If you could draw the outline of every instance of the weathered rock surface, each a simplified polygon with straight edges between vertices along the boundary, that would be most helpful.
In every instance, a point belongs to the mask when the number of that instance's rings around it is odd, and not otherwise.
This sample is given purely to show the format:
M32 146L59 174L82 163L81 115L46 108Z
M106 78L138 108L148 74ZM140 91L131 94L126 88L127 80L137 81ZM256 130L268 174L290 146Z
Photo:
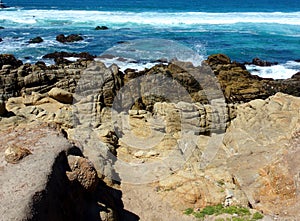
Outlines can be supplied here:
M58 101L62 103L71 104L72 104L73 100L73 96L72 93L69 92L59 88L52 88L48 93L49 96Z
M123 220L121 217L126 217L130 220L138 220L135 215L124 210L119 191L109 187L98 178L95 169L90 161L83 157L80 149L70 144L56 128L52 129L50 125L37 123L25 124L20 123L17 127L12 127L4 129L5 124L1 120L0 143L0 177L1 185L0 189L1 201L0 211L2 220L106 220L110 221ZM7 146L13 146L28 150L31 154L19 161L13 164L7 163L4 159L4 153Z
M151 130L159 130L163 137L151 149L147 148L151 143L151 132L148 132L152 116L141 111L130 111L130 118L131 133L137 137L130 143L126 132L119 142L118 159L131 165L137 165L136 169L131 169L129 174L127 167L118 167L117 161L117 171L122 179L127 181L131 180L140 181L141 185L120 184L124 193L125 207L133 211L145 220L157 218L157 213L149 214L145 209L161 211L154 205L159 204L164 208L168 203L168 207L177 211L182 211L190 207L197 210L209 205L216 205L220 203L224 205L239 205L253 208L264 213L269 220L276 218L280 220L287 219L295 220L299 215L299 192L298 181L300 141L299 137L300 125L300 98L295 97L280 93L265 100L257 99L245 104L238 105L237 115L230 125L225 134L213 135L203 135L197 136L197 144L194 148L192 154L186 159L188 155L176 154L176 149L181 147L180 141L183 135L178 133L180 126L179 119L172 111L176 104L158 103L154 104L154 111L164 115L164 129L154 125ZM140 194L145 195L154 202L152 203L141 196L138 207L133 198ZM147 176L154 181L150 184L142 184ZM143 148L139 146L137 140L146 138ZM165 167L155 167L162 159ZM205 167L201 166L206 159L210 161ZM173 124L167 123L170 117L174 118ZM213 154L213 158L207 158L209 154ZM194 140L193 135L186 139ZM183 163L180 167L175 167L179 163ZM139 178L138 174L144 174ZM160 107L162 104L165 108Z
M225 149L228 155L228 168L236 180L241 189L246 195L253 207L271 215L294 219L299 216L300 207L299 200L299 164L300 160L299 156L300 146L299 140L300 122L300 99L284 94L279 93L274 96L264 101L260 100L255 100L240 106L237 111L237 118L233 120L231 125L224 137Z
M223 91L227 102L233 103L244 102L248 102L254 99L265 99L273 95L278 92L289 94L296 96L300 96L300 84L299 79L295 78L280 80L266 79L253 75L248 72L243 64L229 61L231 60L226 55L216 54L208 57L206 63L208 63L216 75Z

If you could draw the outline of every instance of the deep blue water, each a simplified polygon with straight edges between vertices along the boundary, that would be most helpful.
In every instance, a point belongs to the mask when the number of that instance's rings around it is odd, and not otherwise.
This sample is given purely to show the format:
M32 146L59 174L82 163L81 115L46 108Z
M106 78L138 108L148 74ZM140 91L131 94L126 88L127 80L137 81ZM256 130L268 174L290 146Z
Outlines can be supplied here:
M62 50L76 52L86 51L98 55L122 41L127 42L132 40L147 39L165 39L172 40L193 50L204 57L214 53L224 53L228 55L234 60L241 61L249 61L256 57L266 60L279 62L281 66L271 70L261 70L261 75L279 75L284 76L300 70L300 64L292 61L300 58L300 0L284 0L280 1L262 0L258 1L250 0L243 1L237 0L210 1L198 0L154 0L150 1L136 0L106 0L98 1L88 0L84 1L74 0L59 1L55 0L44 1L40 0L31 1L11 0L5 0L5 4L15 7L7 10L0 10L0 25L6 28L0 31L0 36L3 40L0 44L0 53L11 53L24 61L33 62L40 59L46 53ZM81 42L70 44L62 44L55 41L55 35L62 34L82 34L85 40ZM45 40L40 44L28 44L28 39L39 36ZM95 31L94 28L98 25L106 25L110 29L105 31Z

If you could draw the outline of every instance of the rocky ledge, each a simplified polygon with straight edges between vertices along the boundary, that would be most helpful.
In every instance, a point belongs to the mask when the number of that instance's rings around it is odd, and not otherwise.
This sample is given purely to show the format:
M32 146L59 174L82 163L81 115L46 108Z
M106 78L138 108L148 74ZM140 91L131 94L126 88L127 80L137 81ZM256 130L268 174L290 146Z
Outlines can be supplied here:
M257 212L263 213L264 220L285 219L296 220L299 215L299 155L300 115L299 80L298 76L285 80L264 79L250 74L243 65L232 61L226 55L212 55L197 69L192 64L175 61L169 64L160 64L143 71L127 70L123 74L115 64L107 68L103 63L88 59L48 66L41 62L33 65L23 64L11 55L1 55L1 89L0 117L1 183L2 208L5 219L34 220L194 220L193 216L183 215L186 209L196 212L210 206L221 204L225 207L234 206L248 208L250 217ZM231 215L207 216L206 220L233 218ZM65 53L56 53L59 57L65 57Z

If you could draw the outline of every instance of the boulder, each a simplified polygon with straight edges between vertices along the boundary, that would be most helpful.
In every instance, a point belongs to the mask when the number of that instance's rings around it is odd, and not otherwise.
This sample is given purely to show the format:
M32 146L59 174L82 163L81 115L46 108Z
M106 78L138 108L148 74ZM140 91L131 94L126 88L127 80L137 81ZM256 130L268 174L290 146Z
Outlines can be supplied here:
M37 37L30 39L28 43L30 44L34 44L43 42L43 39L40 37Z
M95 30L107 30L109 28L106 26L96 26Z
M71 169L71 172L67 172L68 179L71 181L77 180L83 187L85 189L92 192L95 190L98 184L98 178L97 173L92 163L92 162L85 158L78 156L74 156L70 155L69 157L68 155L68 163Z
M298 72L291 77L293 79L299 79L300 81L300 72Z
M4 41L2 40L4 39L0 38L0 42Z
M2 26L0 26L0 30L3 29L5 28Z
M66 36L63 34L58 35L56 36L56 40L62 43L67 43L79 41L83 40L83 37L77 34L73 34Z
M279 63L277 62L271 62L262 60L259 58L253 58L252 62L249 64L251 64L264 67L269 66L276 65Z
M225 64L229 64L231 63L231 59L226 55L222 54L212 54L214 55L210 55L207 59L206 62L211 66L222 64L225 65Z
M3 65L11 65L11 67L16 68L17 68L22 65L22 61L16 59L13 55L9 54L0 54L0 67L1 69Z
M73 100L73 96L72 93L69 92L59 88L54 87L56 88L52 88L48 93L49 96L58 101L64 103L68 104L72 104Z

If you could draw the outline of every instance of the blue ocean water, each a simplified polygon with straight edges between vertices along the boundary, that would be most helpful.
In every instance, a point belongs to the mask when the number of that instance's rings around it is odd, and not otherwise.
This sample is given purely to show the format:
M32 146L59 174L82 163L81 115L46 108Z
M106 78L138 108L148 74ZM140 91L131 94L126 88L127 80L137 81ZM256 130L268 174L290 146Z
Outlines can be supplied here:
M241 62L250 61L255 57L274 62L278 62L281 64L268 69L252 67L254 73L264 76L279 78L286 78L300 70L300 63L294 61L300 59L300 0L283 0L279 1L263 0L258 1L250 0L241 1L237 0L210 1L198 0L154 0L150 1L142 0L104 0L100 1L88 0L83 1L75 0L68 0L64 1L52 0L45 1L39 0L32 1L6 0L5 3L13 8L0 10L0 25L6 28L0 30L0 36L3 40L0 44L0 53L11 53L25 62L34 62L41 59L44 54L56 51L80 52L85 51L98 55L115 46L120 42L126 42L143 39L156 39L158 48L165 45L159 45L159 39L173 40L195 51L204 58L212 53L225 53L234 60ZM61 44L54 39L57 34L80 34L84 37L84 41L68 44ZM40 44L28 44L28 39L39 36L45 40ZM104 31L95 31L94 28L98 25L104 25L110 28Z

